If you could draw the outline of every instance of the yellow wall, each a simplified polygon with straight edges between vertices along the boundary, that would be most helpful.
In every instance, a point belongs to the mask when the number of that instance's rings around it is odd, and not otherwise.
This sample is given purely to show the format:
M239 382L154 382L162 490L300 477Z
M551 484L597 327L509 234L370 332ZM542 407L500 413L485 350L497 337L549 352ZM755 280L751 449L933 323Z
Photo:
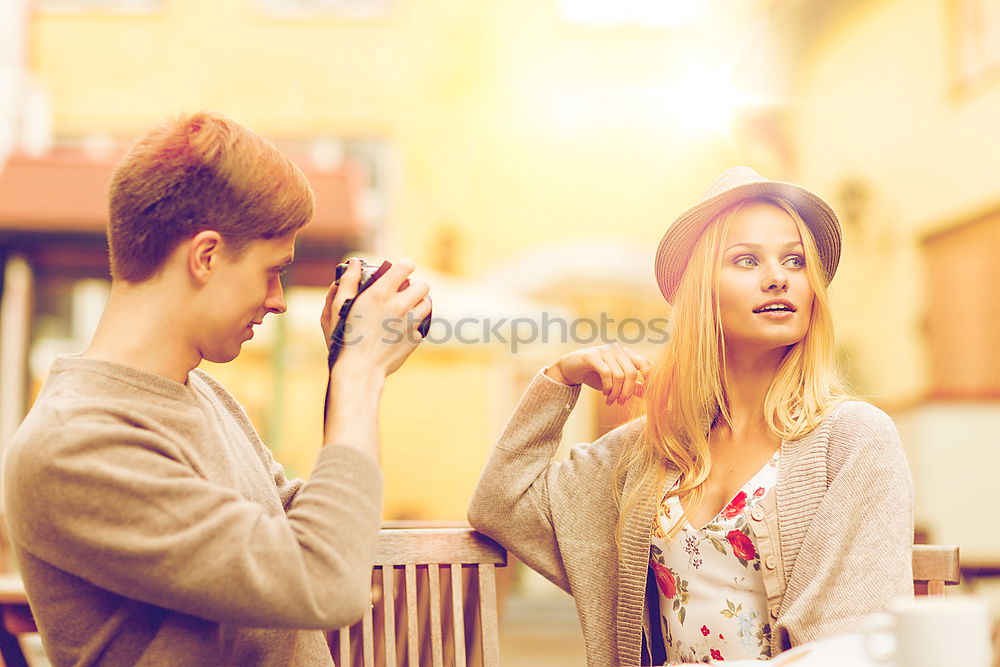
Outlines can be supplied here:
M1000 207L1000 185L995 164L1000 148L1000 80L995 76L966 91L957 90L951 69L950 1L887 0L863 3L815 45L799 71L798 107L793 134L801 165L800 177L837 202L839 187L846 178L864 181L870 194L868 208L854 227L848 226L842 267L834 288L840 337L849 348L860 391L891 408L907 451L916 486L917 522L934 541L961 545L963 562L995 562L1000 549L995 530L983 530L977 509L989 505L1000 456L996 443L1000 406L996 401L921 401L930 387L923 329L925 264L920 241L926 234ZM957 311L949 314L966 327L983 327L975 312Z
M506 265L513 257L539 245L557 246L562 239L638 240L650 249L641 261L652 285L652 251L668 221L699 196L722 167L739 160L745 147L729 136L686 135L669 83L687 66L684 44L668 31L642 29L595 29L569 25L560 18L557 1L399 0L395 12L382 19L352 20L323 17L284 19L262 15L251 0L163 0L160 12L130 17L101 12L36 14L32 30L31 66L51 94L58 135L105 133L127 139L170 113L201 108L221 110L275 140L307 140L319 137L379 137L393 146L385 252L431 262L440 227L457 230L457 270L471 277ZM468 496L489 449L531 370L555 357L512 356L497 348L466 346L460 349L421 349L387 386L383 411L383 459L387 478L386 517L463 519ZM283 385L276 374L274 342L254 341L233 365L209 367L247 407L259 429L292 473L308 473L318 446L325 364L312 304L308 327L289 325ZM577 426L571 428L580 440L591 436L592 422L583 408ZM663 307L652 287L654 303L652 313Z
M52 95L56 131L67 136L101 131L128 137L173 111L207 107L222 110L276 140L307 140L319 137L380 137L394 147L384 251L432 264L441 228L457 230L457 270L472 278L500 268L534 247L557 248L564 239L636 242L652 251L663 229L727 165L747 162L770 176L796 179L821 193L843 214L841 187L846 180L865 182L870 196L860 221L846 224L842 267L832 289L838 331L857 391L887 406L920 398L928 380L922 334L923 272L920 235L1000 201L992 158L1000 149L1000 134L992 130L1000 108L1000 87L995 80L965 94L955 93L950 72L948 0L860 2L835 25L825 27L803 56L783 112L796 162L788 168L761 153L760 136L686 135L683 112L689 99L669 91L694 56L725 54L732 25L718 25L708 36L641 28L586 28L565 23L555 0L398 0L394 12L381 19L277 18L263 15L252 0L162 0L162 10L142 17L98 13L37 15L33 26L31 64ZM421 350L387 389L384 434L389 516L461 516L469 487L519 387L496 386L496 369L512 362L501 350L473 348L457 351ZM284 418L280 456L296 473L309 471L322 390L322 352L297 328L290 335L286 370L292 378L276 396L270 352L249 353L231 368L219 369L267 433L267 414ZM582 313L622 312L612 293L606 305L560 302ZM428 461L432 455L450 463L455 484L443 484ZM428 440L423 449L410 446L417 434ZM734 31L733 46L753 31ZM642 302L644 315L662 305ZM417 466L429 483L411 474Z
M813 47L800 69L793 137L800 162L798 176L838 205L841 184L848 178L866 182L871 197L864 217L846 230L843 265L833 286L840 338L852 353L852 365L861 391L885 402L902 403L922 396L927 390L927 367L922 330L924 279L920 240L925 233L958 221L962 216L1000 204L1000 186L994 165L1000 146L996 123L1000 113L1000 87L995 79L966 94L957 93L951 74L950 2L889 0L863 3ZM970 326L975 326L974 314L964 313L956 315L970 318Z
M206 106L226 112L275 139L326 136L387 136L399 155L390 215L390 250L424 261L431 256L434 233L443 224L460 229L460 269L473 274L534 243L558 241L568 235L656 240L669 218L702 192L721 166L737 160L740 147L726 139L685 139L672 115L678 105L665 88L684 68L683 48L664 31L633 29L587 29L569 25L558 16L558 2L508 1L399 0L397 10L385 19L349 20L331 18L279 19L262 15L250 0L163 0L161 12L135 17L100 14L39 14L33 33L33 66L51 90L57 132L132 134L172 112Z
M465 508L499 428L491 410L496 388L490 381L495 372L491 355L480 349L469 348L447 351L425 347L418 350L395 377L390 377L383 396L382 417L386 491L385 516L403 519L436 519L465 520Z
M497 374L494 351L473 345L444 349L426 345L419 348L403 367L388 379L384 392L381 411L382 460L385 478L384 516L393 519L425 519L465 520L465 508L484 461L502 424L497 410L498 392L507 386ZM282 322L270 317L251 343L247 343L237 361L227 364L205 363L201 366L236 394L289 476L308 476L321 445L323 394L326 384L326 358L318 325L313 332L298 325L308 318ZM287 347L283 364L275 361L280 326L285 326L287 335L298 342ZM503 413L510 409L513 396L501 399ZM298 305L308 309L300 295ZM271 423L277 417L281 425Z

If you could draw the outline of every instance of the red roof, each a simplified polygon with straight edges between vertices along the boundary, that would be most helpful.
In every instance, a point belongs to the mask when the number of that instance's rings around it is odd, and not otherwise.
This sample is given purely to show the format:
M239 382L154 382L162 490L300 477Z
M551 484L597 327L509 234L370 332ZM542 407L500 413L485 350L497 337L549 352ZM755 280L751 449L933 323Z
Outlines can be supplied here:
M107 190L113 169L119 156L101 160L91 159L78 150L58 149L41 158L32 158L22 155L11 156L0 173L0 230L20 230L34 232L89 232L104 233L107 219ZM361 236L363 225L357 214L358 195L363 184L359 172L349 166L343 166L333 171L323 172L300 163L315 191L317 204L314 220L301 231L303 239L341 242Z

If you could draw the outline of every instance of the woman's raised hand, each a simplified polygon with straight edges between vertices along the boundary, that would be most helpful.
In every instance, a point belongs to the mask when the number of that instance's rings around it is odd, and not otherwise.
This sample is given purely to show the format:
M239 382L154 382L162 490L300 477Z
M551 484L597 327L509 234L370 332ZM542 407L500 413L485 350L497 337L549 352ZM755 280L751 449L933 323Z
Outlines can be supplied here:
M633 396L642 397L644 390L644 385L651 369L650 362L637 353L617 343L585 348L565 354L545 371L550 378L567 385L577 385L583 383L602 392L605 396L605 402L608 406L617 401L622 405Z

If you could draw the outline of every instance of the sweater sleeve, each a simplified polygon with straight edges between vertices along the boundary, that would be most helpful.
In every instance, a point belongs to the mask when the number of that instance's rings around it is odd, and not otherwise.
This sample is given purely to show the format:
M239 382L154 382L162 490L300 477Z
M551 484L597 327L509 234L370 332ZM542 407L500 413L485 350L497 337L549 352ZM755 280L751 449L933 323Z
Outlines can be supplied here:
M378 464L363 452L344 446L328 446L321 450L313 473L283 514L270 514L264 506L199 476L170 441L155 432L124 423L76 420L48 429L46 440L20 451L17 475L7 477L10 522L24 549L46 562L118 595L218 622L248 627L335 628L355 622L369 606L370 569L374 559L381 508L382 480Z
M578 445L572 449L568 461L552 461L560 442L565 422L579 395L580 388L562 385L539 373L529 386L507 425L483 471L470 503L468 517L472 526L495 539L528 565L567 592L572 592L560 549L560 526L574 524L585 517L576 516L588 505L603 503L596 496L606 496L606 502L614 503L612 477L616 453L625 427L620 427L592 443Z
M872 613L885 611L891 598L902 595L912 595L912 548L914 513L914 492L910 473L895 425L885 413L866 403L851 402L839 410L829 436L829 486L806 531L786 592L787 605L780 622L794 645L856 630L863 619Z
M237 417L237 424L254 448L262 463L269 472L279 495L283 508L288 511L296 495L304 485L304 480L297 478L289 480L282 465L276 461L271 451L261 440L244 408L218 381L205 371L198 369L193 369L192 374L202 381L207 389L213 394L215 399L221 402L233 416Z
M297 495L302 489L306 481L300 478L288 479L283 466L273 458L269 450L265 447L266 459L266 464L273 480L283 507L286 512L289 511Z

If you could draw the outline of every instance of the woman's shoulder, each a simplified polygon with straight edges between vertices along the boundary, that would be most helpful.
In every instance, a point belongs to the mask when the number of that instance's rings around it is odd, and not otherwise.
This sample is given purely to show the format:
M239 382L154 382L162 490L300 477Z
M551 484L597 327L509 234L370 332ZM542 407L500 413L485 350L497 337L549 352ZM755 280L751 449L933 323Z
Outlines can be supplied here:
M569 459L593 458L603 460L612 463L618 461L624 450L631 448L640 439L644 437L645 416L631 420L612 429L592 441L580 443L569 449Z
M640 439L645 437L645 432L646 416L641 416L625 423L607 432L600 440L604 441L611 447L617 449L623 447L630 446Z
M839 465L852 458L858 456L872 464L878 461L892 462L894 466L903 455L903 447L894 422L886 412L871 403L861 400L846 400L834 407L822 424L825 434L826 448L829 459Z
M827 428L831 433L840 434L877 435L881 434L887 436L896 434L896 427L891 417L881 409L871 403L858 399L850 399L841 402L832 408L823 422L823 427Z

